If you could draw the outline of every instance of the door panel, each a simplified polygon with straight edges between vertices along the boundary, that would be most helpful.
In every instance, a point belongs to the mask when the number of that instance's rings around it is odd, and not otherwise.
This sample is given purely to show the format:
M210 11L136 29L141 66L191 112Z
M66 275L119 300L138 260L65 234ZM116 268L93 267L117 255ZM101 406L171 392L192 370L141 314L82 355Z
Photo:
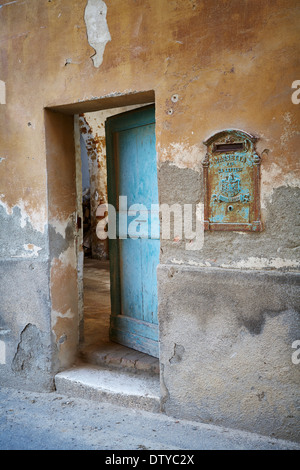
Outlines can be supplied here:
M158 203L157 171L155 141L155 124L150 124L122 131L118 133L119 158L119 173L118 177L119 181L119 195L127 195L128 206L135 204L143 204L149 211L152 204Z
M117 225L121 219L120 228L117 229L117 240L110 240L111 282L112 308L110 334L112 340L152 355L158 357L157 285L156 270L159 260L160 247L158 210L151 215L151 205L158 205L157 169L155 141L155 114L153 105L109 118L106 123L108 182L109 203L113 204L117 209ZM127 207L119 206L119 196L127 196Z

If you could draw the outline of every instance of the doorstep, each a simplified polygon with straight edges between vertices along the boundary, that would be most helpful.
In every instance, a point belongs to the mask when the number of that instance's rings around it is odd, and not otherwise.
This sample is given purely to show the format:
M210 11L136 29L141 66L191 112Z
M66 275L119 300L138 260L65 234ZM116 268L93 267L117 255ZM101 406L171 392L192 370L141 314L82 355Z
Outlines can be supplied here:
M55 377L55 383L57 392L65 395L98 401L105 401L117 405L141 409L153 412L160 412L160 393L159 376L144 373L136 373L128 371L107 368L85 363L80 363L69 369L59 373Z

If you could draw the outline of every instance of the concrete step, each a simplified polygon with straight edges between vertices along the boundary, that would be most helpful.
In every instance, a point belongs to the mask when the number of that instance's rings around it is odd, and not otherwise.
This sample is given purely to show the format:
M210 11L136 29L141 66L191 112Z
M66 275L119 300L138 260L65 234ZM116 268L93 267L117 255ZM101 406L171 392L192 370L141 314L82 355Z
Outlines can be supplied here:
M160 394L159 377L151 375L130 373L131 372L105 368L89 364L83 363L62 372L58 373L55 378L55 383L57 392L64 395L99 401L105 401L117 405L141 409L153 412L160 412Z

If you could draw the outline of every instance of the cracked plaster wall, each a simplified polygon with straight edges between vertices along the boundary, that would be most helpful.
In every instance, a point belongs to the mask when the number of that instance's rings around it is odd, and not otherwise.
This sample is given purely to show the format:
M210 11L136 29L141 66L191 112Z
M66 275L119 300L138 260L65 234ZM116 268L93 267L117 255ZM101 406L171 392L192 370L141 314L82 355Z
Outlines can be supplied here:
M72 115L109 107L137 104L151 89L155 93L157 150L160 202L203 204L202 162L205 152L204 139L225 128L239 128L259 137L258 152L262 157L262 215L265 230L260 233L206 233L200 250L187 252L184 240L162 241L160 297L162 402L168 413L180 413L216 423L219 411L224 425L243 426L255 431L269 433L272 428L282 430L282 435L296 439L295 414L296 398L293 391L298 380L298 368L290 362L289 344L300 329L294 284L289 284L297 269L299 255L297 202L299 198L299 111L291 99L291 85L297 79L299 7L297 0L259 1L243 2L162 0L142 1L121 0L100 2L108 32L99 47L99 67L90 57L97 49L88 37L85 16L87 0L42 1L24 0L3 4L0 9L1 83L5 83L5 97L2 84L0 111L1 147L0 151L1 259L1 289L0 322L5 349L0 362L1 380L25 384L11 366L27 324L33 325L34 337L46 342L44 368L50 378L57 369L68 365L74 356L78 342L78 307L75 168ZM244 282L250 273L269 287L275 273L278 279L266 298L262 288L263 311L257 310L256 301ZM219 275L229 290L222 305L214 287ZM242 280L244 298L233 295L231 277ZM226 414L220 396L226 398L226 383L233 387ZM206 296L200 281L207 269L211 274L206 284L210 297ZM218 315L206 316L211 304L220 306ZM180 361L174 350L174 343L185 348ZM247 321L237 322L247 305ZM272 351L272 360L267 363L265 351ZM39 387L49 388L49 383L43 379ZM176 280L176 271L182 273L180 285ZM290 297L288 307L283 295L286 291ZM279 296L279 307L271 297ZM47 367L50 353L52 372ZM235 377L235 370L240 371L239 382ZM227 352L225 356L221 353L223 343ZM183 293L174 304L178 291ZM214 343L219 354L211 350ZM173 277L167 275L172 267Z
M265 271L259 272L197 267L161 265L158 270L160 355L162 407L166 413L174 416L246 430L285 439L299 440L299 426L298 391L300 376L299 366L292 361L293 343L299 336L299 279L296 273L281 274Z

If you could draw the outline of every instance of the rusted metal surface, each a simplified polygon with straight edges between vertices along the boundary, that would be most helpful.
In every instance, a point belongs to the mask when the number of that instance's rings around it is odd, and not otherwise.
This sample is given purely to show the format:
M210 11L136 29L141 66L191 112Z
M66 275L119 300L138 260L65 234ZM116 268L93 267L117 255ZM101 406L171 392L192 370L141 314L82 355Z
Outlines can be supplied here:
M205 230L220 230L261 231L262 227L260 219L260 158L256 152L255 145L257 138L243 131L237 130L224 130L214 135L204 142L207 147L207 153L203 162L205 197L204 220Z

